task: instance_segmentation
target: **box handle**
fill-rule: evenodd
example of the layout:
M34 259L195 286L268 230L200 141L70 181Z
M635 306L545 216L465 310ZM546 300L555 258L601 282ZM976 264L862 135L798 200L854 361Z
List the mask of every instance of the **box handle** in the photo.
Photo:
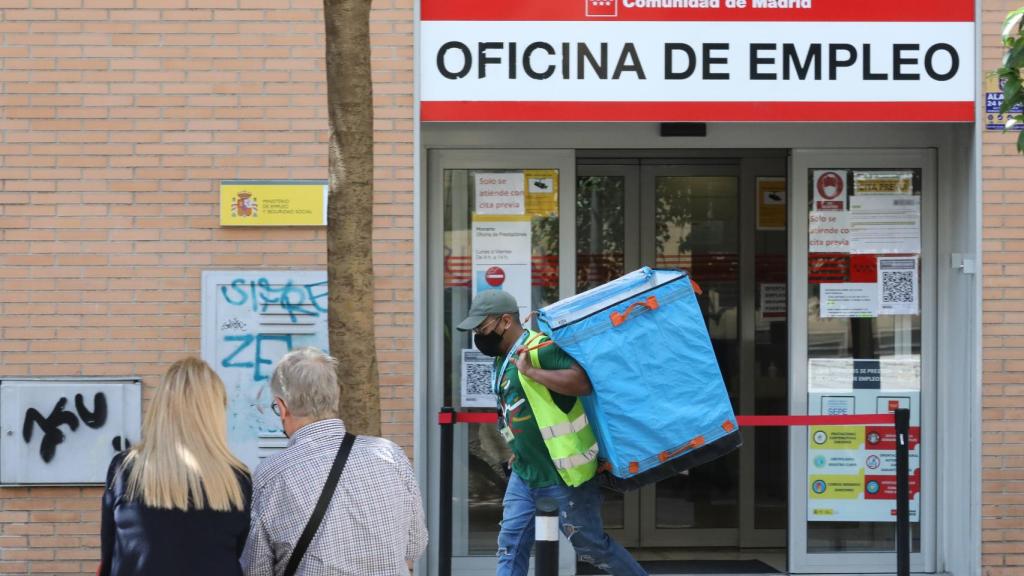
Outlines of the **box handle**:
M644 300L633 303L622 312L612 312L610 316L611 322L614 327L617 327L624 323L635 309L639 307L643 307L653 311L658 309L659 305L656 296L650 295Z

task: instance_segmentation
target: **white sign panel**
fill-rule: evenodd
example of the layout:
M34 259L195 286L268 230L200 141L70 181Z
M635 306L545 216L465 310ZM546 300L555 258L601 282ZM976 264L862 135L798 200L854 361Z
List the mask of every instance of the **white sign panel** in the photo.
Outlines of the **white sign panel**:
M532 304L532 274L531 221L528 216L521 219L497 219L493 220L475 219L472 224L473 276L473 294L490 289L498 289L506 291L515 298L519 306L520 318L525 318L529 312Z
M105 482L107 469L113 456L141 440L141 383L135 379L14 379L0 381L0 484L88 484Z
M485 408L495 408L497 404L497 398L492 392L492 384L494 359L485 355L474 349L463 349L462 353L461 380L461 405L464 409L468 407Z
M327 280L325 271L257 271L207 271L203 273L202 310L202 356L224 381L228 396L228 440L233 453L252 469L264 458L283 448L287 442L278 417L272 413L269 379L276 364L284 354L296 348L309 346L329 350L327 331Z

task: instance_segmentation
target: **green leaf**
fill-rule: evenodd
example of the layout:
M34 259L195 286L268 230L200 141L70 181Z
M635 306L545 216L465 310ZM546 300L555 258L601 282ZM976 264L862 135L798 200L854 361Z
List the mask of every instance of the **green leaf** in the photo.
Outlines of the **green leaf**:
M1002 38L1005 43L1009 38L1019 35L1021 23L1024 18L1024 8L1019 8L1009 13L1004 21L1002 32Z
M1018 134L1017 143L1017 151L1020 153L1024 153L1024 130Z
M1006 113L1017 104L1020 103L1022 85L1020 78L1011 76L1007 80L1003 90L1004 98L1000 111L1002 113Z

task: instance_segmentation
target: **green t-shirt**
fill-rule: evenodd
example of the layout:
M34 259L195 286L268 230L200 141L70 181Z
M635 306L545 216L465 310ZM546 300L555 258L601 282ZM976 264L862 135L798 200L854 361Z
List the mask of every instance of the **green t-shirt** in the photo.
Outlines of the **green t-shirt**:
M499 406L504 417L503 420L514 437L508 443L515 457L512 467L516 474L531 488L539 488L563 483L551 459L543 440L533 412L525 395L513 357L508 363L505 372L500 381ZM554 370L570 368L574 362L571 357L553 344L538 350L540 368ZM567 413L571 410L577 399L571 396L550 392L553 400L560 409ZM495 370L499 370L505 358L501 356L495 360Z

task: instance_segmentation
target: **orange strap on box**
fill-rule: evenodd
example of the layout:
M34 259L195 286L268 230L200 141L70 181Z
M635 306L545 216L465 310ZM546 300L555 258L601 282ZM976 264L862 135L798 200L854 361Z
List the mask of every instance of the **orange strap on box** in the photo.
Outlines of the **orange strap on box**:
M704 444L704 436L697 436L689 442L678 448L672 451L664 451L660 453L658 457L660 462L665 462L674 457L682 453L691 449L696 448Z
M617 327L624 323L635 309L639 307L643 307L653 311L653 310L657 310L659 305L656 296L650 295L644 300L635 302L627 307L626 310L621 313L616 311L611 313L610 316L611 322L614 327Z

